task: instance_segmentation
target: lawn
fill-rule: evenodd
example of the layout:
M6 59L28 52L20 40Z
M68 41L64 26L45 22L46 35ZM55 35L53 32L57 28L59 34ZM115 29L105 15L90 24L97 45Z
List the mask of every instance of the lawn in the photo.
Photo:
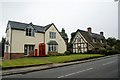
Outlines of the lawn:
M58 63L70 61L82 59L93 57L95 57L104 56L100 54L71 54L73 55L61 56L56 56L46 57L46 59L54 63Z
M34 65L47 64L51 62L40 60L42 59L29 58L18 58L20 59L7 60L6 60L2 62L2 66L3 68L8 67L12 67L23 66Z
M38 65L52 63L60 63L74 60L83 59L93 57L95 57L104 56L100 54L73 54L71 55L61 56L57 56L43 57L37 58L39 57L35 58L22 58L10 60L6 60L2 62L2 65L0 62L0 66L1 64L3 68L10 67L24 66L33 65Z

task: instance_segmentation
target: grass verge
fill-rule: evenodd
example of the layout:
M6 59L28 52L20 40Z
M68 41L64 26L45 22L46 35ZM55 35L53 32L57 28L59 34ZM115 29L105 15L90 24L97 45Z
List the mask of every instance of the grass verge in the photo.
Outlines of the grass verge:
M59 63L71 61L85 59L90 58L104 56L100 54L71 54L73 55L59 56L55 56L45 57L41 57L37 58L39 57L35 58L22 58L10 60L6 60L1 63L0 64L1 65L4 70L4 68L15 67L24 66L39 65L53 63Z

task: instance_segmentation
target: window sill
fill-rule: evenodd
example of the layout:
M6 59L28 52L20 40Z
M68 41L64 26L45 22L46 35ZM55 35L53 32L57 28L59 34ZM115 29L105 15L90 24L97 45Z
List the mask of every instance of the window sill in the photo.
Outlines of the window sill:
M28 37L34 37L36 36L31 36L25 35Z
M57 53L59 51L49 51L47 52L52 52Z

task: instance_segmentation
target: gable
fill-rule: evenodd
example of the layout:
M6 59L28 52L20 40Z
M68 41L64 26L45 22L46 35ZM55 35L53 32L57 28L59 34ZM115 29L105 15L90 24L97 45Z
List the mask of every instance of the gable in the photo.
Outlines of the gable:
M80 38L81 39L86 43L87 43L93 47L93 45L89 43L83 35L78 31L77 32L74 37L72 41L72 44L75 43L75 42L78 36L79 37L78 40Z
M77 38L81 38L86 42L87 42L84 38L80 33L81 32L77 32L75 36L72 41L73 44Z
M28 26L26 26L24 30L32 28L31 29L36 31L38 30L32 25L32 24L31 22Z
M50 23L48 27L47 25L47 28L45 32L46 33L48 31L55 32L59 34L55 36L59 37L58 36L65 42L65 41L59 31L53 23L51 25Z

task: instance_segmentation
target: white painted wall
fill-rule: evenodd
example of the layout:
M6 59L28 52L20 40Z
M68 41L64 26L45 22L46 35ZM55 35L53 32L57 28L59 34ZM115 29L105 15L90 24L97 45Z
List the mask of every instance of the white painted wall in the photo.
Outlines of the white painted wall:
M9 28L6 33L7 37L6 35L6 39L10 42L9 43L11 42L10 39L12 38L11 51L11 53L24 53L24 44L34 44L35 45L35 49L38 49L39 52L39 43L45 43L46 45L46 55L48 51L48 47L47 43L51 40L55 40L58 44L58 53L64 53L66 50L66 44L64 40L54 26L53 24L45 33L46 34L42 33L35 33L35 36L34 37L28 36L26 36L26 31L12 29L12 36L11 35L11 29ZM49 36L49 32L56 32L56 39L50 39ZM9 47L9 51L10 53L10 49ZM45 39L44 37L45 35Z
M58 53L64 53L65 52L67 47L66 48L66 44L64 40L54 26L53 24L45 33L45 38L46 50L46 54L48 51L48 47L47 43L51 40L55 40L58 44ZM56 32L56 39L50 39L49 34L49 32Z
M24 53L24 44L34 44L35 45L35 49L38 49L39 47L39 43L44 43L44 33L35 33L35 36L34 37L28 36L26 36L26 31L16 30L12 30L12 53Z
M5 46L4 52L6 52L6 46L8 46L8 53L10 53L10 46L11 45L10 42L11 44L11 28L9 28L6 32L6 38L5 36L7 42L8 40L9 43L10 45L9 45L4 44L6 45ZM10 26L9 24L8 27Z

